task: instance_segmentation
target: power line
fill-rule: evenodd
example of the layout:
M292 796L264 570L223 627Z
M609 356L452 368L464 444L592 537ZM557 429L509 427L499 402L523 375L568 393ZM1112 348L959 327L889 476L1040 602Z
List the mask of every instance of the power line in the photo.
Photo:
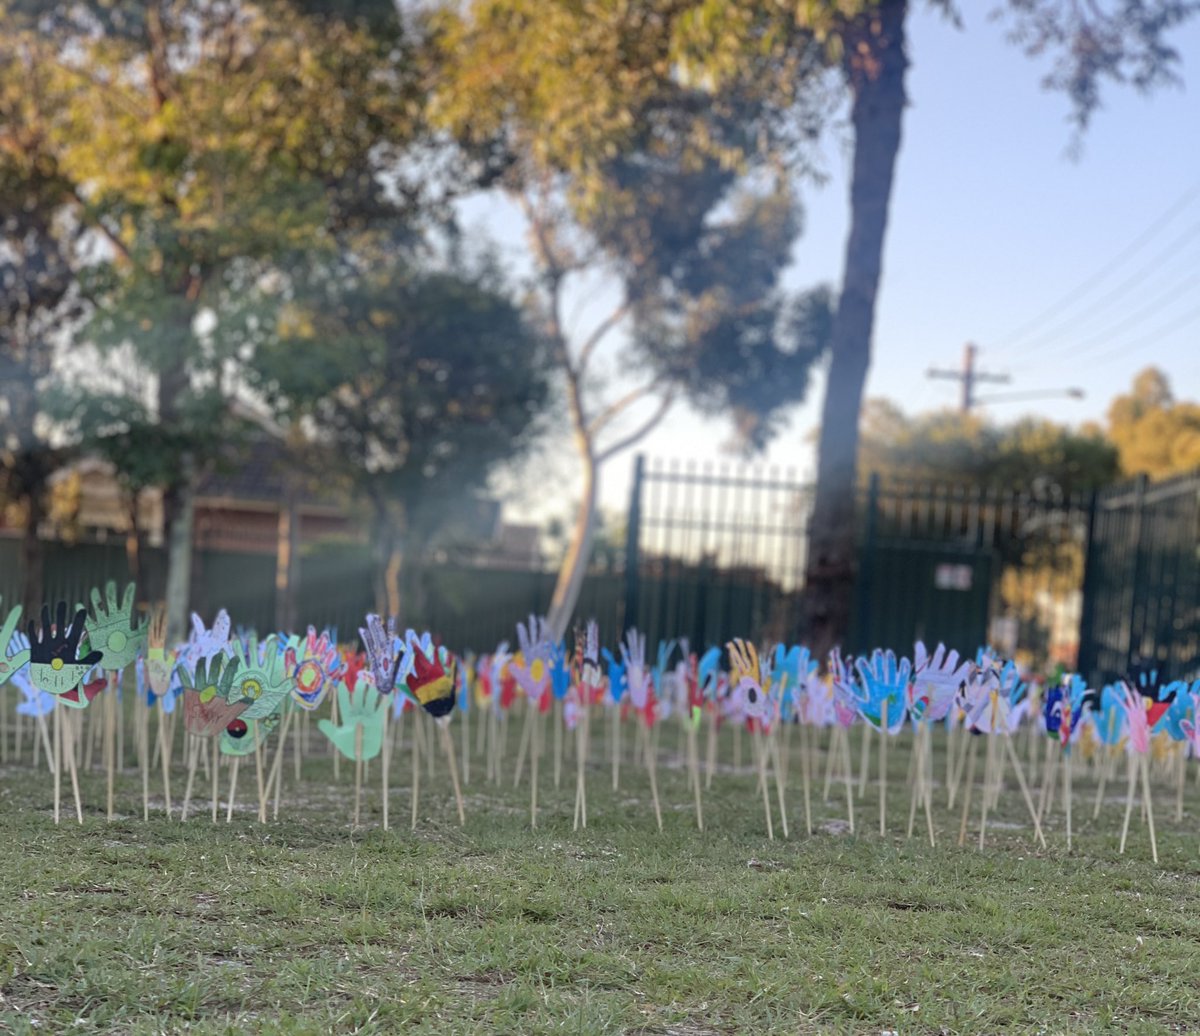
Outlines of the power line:
M1065 309L1084 297L1113 272L1126 262L1150 241L1200 194L1200 180L1191 187L1133 241L1122 250L1101 269L1084 280L1034 317L1000 340L999 346L1010 347Z
M1101 331L1069 344L1069 348L1057 350L1053 358L1057 360L1065 359L1088 352L1092 347L1110 342L1116 335L1135 329L1149 317L1159 314L1162 310L1181 297L1194 296L1196 287L1200 287L1200 273L1191 273L1184 279L1171 285L1168 290L1161 295L1155 297L1121 321Z
M1142 337L1097 355L1091 362L1101 363L1110 361L1149 345L1159 342L1162 338L1179 330L1200 319L1200 306L1182 314L1179 318L1150 332Z
M1090 320L1111 307L1136 287L1182 248L1200 235L1200 222L1197 222L1181 235L1177 237L1135 273L1105 294L1104 299L1082 315L1067 318L1011 351L1018 355L1023 355L1043 344L1059 339L1070 332L1072 327Z

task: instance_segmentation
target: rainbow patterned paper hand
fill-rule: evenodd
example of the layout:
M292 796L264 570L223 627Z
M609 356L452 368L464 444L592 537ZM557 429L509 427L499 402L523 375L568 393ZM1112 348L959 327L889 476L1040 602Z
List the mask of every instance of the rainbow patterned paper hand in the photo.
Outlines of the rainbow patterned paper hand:
M318 637L314 627L309 625L302 659L298 659L296 649L290 645L285 652L285 664L293 682L292 699L305 711L315 710L323 700L328 689L339 680L345 671L345 665L327 630Z

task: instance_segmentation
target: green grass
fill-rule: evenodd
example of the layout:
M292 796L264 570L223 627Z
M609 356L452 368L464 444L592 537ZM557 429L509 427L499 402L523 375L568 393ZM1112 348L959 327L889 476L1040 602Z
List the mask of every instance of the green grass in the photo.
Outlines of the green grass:
M791 839L768 842L753 773L719 773L705 802L707 831L696 831L684 772L666 765L676 746L674 729L664 732L660 775L665 831L656 832L644 773L628 760L615 795L603 759L590 771L588 831L572 832L573 780L553 789L549 751L542 764L540 827L529 830L528 785L511 790L512 750L503 787L484 783L481 760L473 761L466 829L458 828L445 765L423 780L419 830L408 831L408 761L403 753L395 762L391 832L380 831L375 769L364 829L351 832L352 766L335 785L326 759L305 763L310 777L299 790L287 786L281 821L260 827L253 814L253 767L242 769L243 800L232 824L210 822L200 781L200 814L185 823L140 819L140 781L130 772L119 783L120 820L104 822L104 775L85 775L86 824L52 825L50 778L15 766L1 771L3 897L0 915L0 1031L541 1033L944 1032L1182 1031L1200 1026L1200 854L1194 817L1200 798L1190 780L1184 824L1173 823L1173 790L1157 789L1160 867L1150 863L1147 834L1135 819L1126 856L1117 855L1124 780L1093 824L1090 779L1077 780L1075 853L1066 854L1060 812L1048 827L1049 851L1036 851L1015 785L1006 790L986 851L956 848L958 821L937 789L938 848L907 839L906 746L891 750L890 835L881 839L874 782L860 804L857 836L843 831L844 799L816 804L817 834L805 837L798 771L790 779Z

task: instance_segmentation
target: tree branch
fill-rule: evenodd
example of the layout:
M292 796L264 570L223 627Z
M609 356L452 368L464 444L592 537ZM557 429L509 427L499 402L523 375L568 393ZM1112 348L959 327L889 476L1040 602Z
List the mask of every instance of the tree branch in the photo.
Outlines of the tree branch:
M83 211L87 224L100 232L125 261L131 263L133 262L132 255L128 247L99 217L91 215L89 206L84 198L80 195L76 186L72 185L69 189L68 194L80 207Z
M592 420L588 429L588 434L594 437L608 424L621 413L637 402L651 394L655 387L653 384L645 384L631 391L607 407Z
M668 391L663 397L658 408L643 424L628 435L596 454L596 464L602 463L618 453L633 445L649 433L660 423L672 406L674 401L674 392Z
M612 311L593 331L582 346L576 366L580 376L584 374L592 354L594 350L600 342L625 316L629 312L630 306L626 301Z

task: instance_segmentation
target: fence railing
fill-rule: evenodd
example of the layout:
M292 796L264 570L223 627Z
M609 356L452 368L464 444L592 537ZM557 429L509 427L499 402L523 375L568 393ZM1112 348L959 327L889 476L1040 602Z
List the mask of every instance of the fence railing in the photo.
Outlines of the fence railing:
M1200 473L1153 484L1144 480L1104 490L1097 497L1089 548L1080 668L1098 680L1109 680L1132 673L1155 670L1164 678L1177 679L1200 672Z

